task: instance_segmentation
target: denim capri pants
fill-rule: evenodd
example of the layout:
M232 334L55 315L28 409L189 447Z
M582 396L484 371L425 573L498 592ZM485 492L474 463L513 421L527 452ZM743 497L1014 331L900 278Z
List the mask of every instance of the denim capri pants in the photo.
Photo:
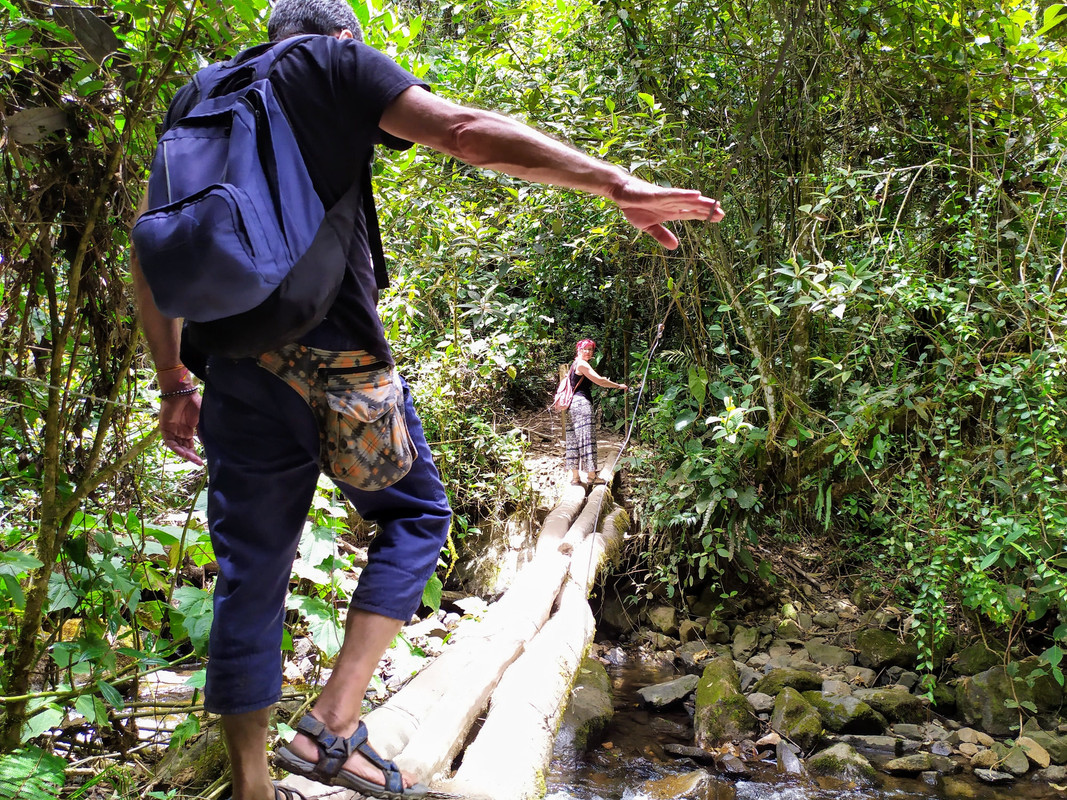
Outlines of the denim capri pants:
M252 360L211 358L208 364L199 430L208 466L208 513L210 533L218 565L205 692L205 709L216 714L238 714L265 708L281 699L283 619L292 566L319 477L319 432L310 408L295 390ZM371 492L336 482L364 520L378 524L350 607L406 622L419 607L424 586L434 571L450 526L451 510L405 382L404 399L408 429L418 453L410 472L391 487Z

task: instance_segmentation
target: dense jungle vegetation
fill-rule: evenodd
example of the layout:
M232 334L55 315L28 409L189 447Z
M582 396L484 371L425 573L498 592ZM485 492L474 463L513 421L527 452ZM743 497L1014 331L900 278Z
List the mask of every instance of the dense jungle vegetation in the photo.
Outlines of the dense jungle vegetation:
M521 440L506 411L547 406L556 370L580 336L598 340L603 373L636 383L662 323L628 461L639 532L629 556L630 596L685 599L709 588L725 596L748 581L776 579L767 552L814 547L841 574L911 607L930 682L938 648L961 629L978 630L1040 657L1060 682L1067 639L1065 283L1066 6L1035 2L648 0L402 0L392 7L359 6L366 38L449 97L509 113L652 180L695 188L722 200L727 216L721 225L679 224L680 250L661 252L602 201L488 174L422 149L380 156L374 176L394 283L381 308L398 361L409 378L457 513L454 542L531 504ZM8 775L23 772L40 797L59 796L64 769L130 745L138 710L125 699L138 676L204 649L210 617L210 548L203 522L202 473L166 454L153 430L158 394L135 320L128 270L128 228L142 191L159 121L173 92L200 66L264 39L265 0L118 0L105 4L0 0L2 189L0 193L0 654L0 758ZM337 650L337 613L350 589L332 533L349 528L348 511L324 488L298 562L291 611L327 657ZM629 407L620 395L602 398L605 425L624 426ZM92 780L131 793L135 778L116 768ZM198 730L194 704L173 743Z

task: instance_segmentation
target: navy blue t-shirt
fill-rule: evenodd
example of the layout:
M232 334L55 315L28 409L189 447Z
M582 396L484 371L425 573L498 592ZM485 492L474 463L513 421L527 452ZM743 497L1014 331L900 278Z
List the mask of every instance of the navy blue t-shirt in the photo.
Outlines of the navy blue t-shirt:
M355 40L323 35L310 37L287 52L276 64L270 80L291 125L312 180L325 208L331 207L369 168L375 143L397 150L408 149L412 144L381 131L378 126L383 113L396 97L411 86L429 87L380 52ZM348 254L346 274L339 294L325 321L300 340L303 344L333 350L362 349L389 363L393 362L377 310L378 295L363 209L360 205L354 238ZM163 131L188 111L196 100L194 86L190 83L179 90L169 108L163 126ZM235 60L251 59L273 45L263 44L242 52Z

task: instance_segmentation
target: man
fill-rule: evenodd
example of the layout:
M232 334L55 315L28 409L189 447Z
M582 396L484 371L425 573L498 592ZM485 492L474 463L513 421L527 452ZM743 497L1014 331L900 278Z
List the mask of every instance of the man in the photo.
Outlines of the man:
M234 800L287 800L271 783L265 754L270 706L280 698L282 621L292 561L320 472L318 426L302 395L260 365L265 359L207 359L203 403L180 358L180 322L161 315L133 254L132 270L141 321L157 370L161 399L159 423L167 448L199 465L194 439L200 436L208 465L209 526L219 565L205 695L206 710L220 715L233 773ZM720 203L696 192L656 186L574 150L518 122L490 112L462 107L433 95L423 83L359 40L359 24L345 0L278 0L267 28L272 43L300 33L316 34L281 57L270 80L293 127L315 187L327 208L364 174L375 143L401 150L417 142L476 166L495 169L517 177L601 195L615 202L630 223L672 250L679 243L663 222L682 219L722 220ZM330 678L292 743L275 754L285 769L377 797L420 797L426 790L372 752L360 720L361 702L382 654L417 607L448 531L450 509L405 386L402 408L417 456L408 475L385 490L364 492L342 481L337 484L363 517L379 525L347 617L345 639ZM341 294L321 325L299 341L317 352L361 352L364 359L391 366L393 362L375 306L377 298L365 220L360 216ZM185 113L196 99L183 88L168 111L165 128Z

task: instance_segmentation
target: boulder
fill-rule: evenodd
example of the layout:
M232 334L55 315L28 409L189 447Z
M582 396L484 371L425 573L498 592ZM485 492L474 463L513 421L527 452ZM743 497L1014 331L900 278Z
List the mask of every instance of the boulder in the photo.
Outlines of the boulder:
M959 765L949 757L935 755L927 752L921 752L894 759L884 764L883 768L888 774L914 776L927 772L934 772L940 774L951 774L960 771Z
M677 610L670 606L662 605L657 605L649 608L646 612L645 617L647 624L657 632L670 636L676 636L679 630L678 623L678 614Z
M715 779L710 773L704 770L698 770L688 773L647 781L641 787L642 794L653 800L703 800L708 796Z
M865 689L857 690L854 694L880 713L891 723L903 722L908 723L921 723L927 721L929 714L925 698L910 694L905 690L893 688L883 689Z
M1007 667L999 665L973 676L961 678L956 684L956 700L958 711L968 725L977 726L992 735L1011 735L1021 721L1018 708L1009 708L1006 701L1010 700L1013 707L1016 702L1024 707L1031 703L1040 714L1057 711L1063 699L1063 691L1049 675L1032 676L1033 671L1039 667L1037 659L1028 659L1018 663L1015 678L1011 676Z
M583 751L596 741L612 718L613 712L611 681L603 665L595 659L585 658L581 665L566 709L561 720L557 743L568 744L577 752Z
M715 746L722 742L750 738L759 731L759 722L753 707L742 693L737 670L731 658L721 656L707 665L697 684L694 723L696 744L701 747Z
M776 751L777 771L781 773L792 775L800 775L804 774L804 767L798 756L791 745L784 740L780 739L775 745Z
M731 641L729 625L718 619L713 616L708 622L704 629L704 634L705 638L709 643L720 644L727 644Z
M753 690L775 696L785 687L793 688L799 692L821 689L822 678L814 672L788 667L774 669L758 681Z
M701 627L697 625L694 621L686 619L680 624L678 630L678 637L683 644L697 641L702 633Z
M776 635L782 639L789 640L801 639L803 636L803 631L797 621L793 619L785 619L777 626Z
M823 731L822 719L818 711L797 691L790 687L786 687L777 695L770 722L772 728L778 733L794 742L804 750L810 749L821 738Z
M735 630L732 642L732 651L735 658L743 661L753 654L757 647L759 640L759 630L755 628L751 628L739 625Z
M887 727L887 720L869 705L858 698L851 696L827 695L817 691L807 691L802 695L819 713L825 728L836 733L881 734Z
M700 680L696 675L686 675L679 678L666 682L642 688L637 692L645 704L653 708L662 709L681 704L697 687Z
M1001 742L996 742L990 750L998 757L997 768L1017 776L1025 775L1030 769L1030 761L1022 747L1011 747Z
M837 628L840 621L838 615L829 611L822 611L815 614L812 618L813 623L820 628L828 630L832 630Z
M807 767L810 772L817 775L835 778L839 780L860 784L872 782L877 772L868 760L847 744L840 742L807 758Z
M983 769L979 768L974 770L975 777L984 782L995 785L1009 783L1014 780L1014 776L1009 773L1001 772L989 769Z
M858 660L861 665L875 670L879 670L892 666L910 669L915 667L918 655L918 650L912 637L908 636L903 642L894 634L886 630L874 628L864 630L857 634L855 643L859 653Z
M1032 738L1027 736L1018 736L1015 741L1016 746L1022 750L1033 765L1041 769L1049 767L1051 763L1050 755L1048 751Z
M812 641L807 643L805 648L811 660L816 663L834 667L852 666L855 660L854 656L849 650L822 642Z
M1041 730L1031 725L1024 725L1023 730L1026 737L1039 745L1048 753L1051 763L1059 765L1067 764L1067 736L1059 735Z
M1004 663L1004 653L989 649L984 642L980 641L961 650L957 654L954 666L955 672L962 676L972 676Z

